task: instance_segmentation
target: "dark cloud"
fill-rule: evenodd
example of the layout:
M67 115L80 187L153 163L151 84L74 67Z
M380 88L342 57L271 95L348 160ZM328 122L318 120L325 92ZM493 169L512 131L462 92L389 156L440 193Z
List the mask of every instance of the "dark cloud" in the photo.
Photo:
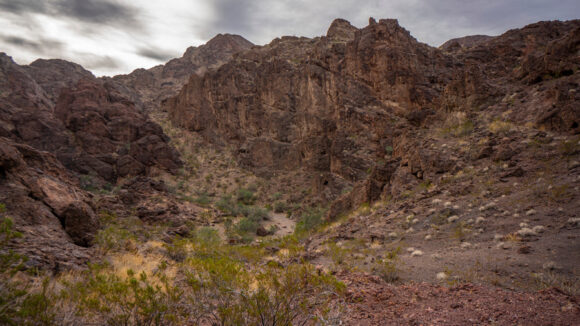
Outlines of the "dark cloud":
M37 13L53 16L71 18L81 22L99 24L111 24L122 25L128 27L140 27L139 14L139 10L135 7L112 0L0 0L0 7L4 12L22 15Z
M19 36L9 35L0 35L0 40L4 43L20 48L33 51L41 55L44 55L50 53L60 52L65 46L63 42L55 40L39 38L35 40L24 38Z
M0 9L5 12L16 13L14 14L31 13L44 13L48 11L47 2L43 1L35 0L0 0Z
M129 26L141 25L138 22L138 11L136 8L116 2L108 0L61 0L56 3L56 7L58 12L65 15L79 20L79 21L102 24L117 23L123 24Z
M179 54L167 51L152 47L147 47L145 48L140 48L137 52L137 54L143 57L163 62L165 62L172 58L176 57Z

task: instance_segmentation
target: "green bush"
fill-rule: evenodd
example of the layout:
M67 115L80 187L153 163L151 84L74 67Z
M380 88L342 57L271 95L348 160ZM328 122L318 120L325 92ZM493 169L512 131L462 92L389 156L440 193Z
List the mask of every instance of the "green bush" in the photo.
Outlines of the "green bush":
M257 199L253 191L249 189L244 188L240 188L237 192L237 201L245 205L253 205Z
M398 256L402 250L400 246L388 252L387 251L385 259L376 263L373 267L373 272L380 277L385 281L389 283L393 283L399 279L399 270L396 265L397 259L398 261Z
M295 234L301 234L308 233L315 230L317 228L323 223L323 216L325 211L320 208L311 208L301 216L295 227Z
M274 203L274 212L277 213L281 213L286 211L287 209L288 208L286 203L281 201L278 201Z
M178 316L182 315L178 302L182 293L179 288L171 285L164 274L156 276L152 281L144 271L137 276L132 270L127 271L127 277L121 277L114 274L105 272L100 266L92 265L90 270L83 275L85 279L69 287L67 294L73 302L78 302L84 318L91 320L101 320L102 324L111 325L174 325Z
M206 192L200 192L194 200L195 203L199 205L204 207L209 205L210 203L211 205L211 200Z

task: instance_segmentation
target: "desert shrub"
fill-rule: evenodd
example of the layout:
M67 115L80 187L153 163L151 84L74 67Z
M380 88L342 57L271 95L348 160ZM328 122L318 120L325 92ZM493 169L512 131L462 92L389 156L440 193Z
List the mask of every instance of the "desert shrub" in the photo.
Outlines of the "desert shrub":
M377 261L374 265L372 269L373 273L377 275L386 282L391 283L396 282L399 278L399 270L396 265L397 260L399 255L401 251L401 246L387 252L385 256L385 259Z
M239 188L236 195L237 201L245 205L253 205L257 199L255 195L255 191L245 188Z
M268 217L268 212L264 209L254 206L246 206L240 205L238 207L241 213L245 217L236 223L235 228L236 232L244 238L245 242L252 240L257 231L259 227L261 222Z
M126 277L122 277L108 271L101 266L91 265L90 269L83 274L83 279L69 286L65 294L70 301L77 302L84 319L107 325L174 325L178 316L182 315L181 307L178 303L182 293L179 288L171 285L167 277L161 273L152 279L144 272L137 275L131 270L127 271Z
M279 192L277 192L273 194L272 197L273 200L279 200L282 196L283 195Z
M346 249L339 247L336 243L332 242L331 242L327 244L328 248L328 253L335 265L340 265L344 264L347 259L349 255L349 251Z
M202 192L196 195L198 196L194 199L194 201L195 203L201 206L208 206L211 202L211 201L207 193L206 192Z
M490 123L488 128L492 133L497 134L504 134L508 132L513 128L513 124L511 122L498 119L496 119Z
M167 256L175 261L180 262L184 260L188 255L190 250L189 246L191 242L187 239L177 237L172 240L172 242L168 244L164 244L166 251Z
M473 121L469 120L464 112L455 112L454 114L450 115L447 119L445 123L445 127L441 131L443 135L449 135L455 137L463 137L468 135L472 133L474 126Z
M197 322L221 325L303 325L321 318L325 318L328 313L329 301L332 297L341 295L344 290L344 285L329 275L322 273L318 274L310 265L298 264L291 265L284 269L268 266L252 273L247 272L243 265L226 257L210 259L190 261L191 268L187 273L187 282L191 293L189 299L193 311L193 315L197 316Z
M195 241L200 245L208 247L213 246L218 246L221 242L221 240L217 230L209 227L202 227L196 232L195 237Z
M459 222L461 223L456 224L453 229L453 237L457 239L462 241L463 240L471 233L471 227L469 226L464 222Z
M215 204L218 209L223 212L232 216L236 216L240 214L240 210L237 204L233 200L231 195L227 195L227 196L222 197Z
M322 225L323 221L324 210L320 208L311 208L301 215L301 216L295 227L295 234L304 234L310 232L314 230L321 225Z
M94 242L100 250L104 252L104 253L112 251L122 251L126 249L131 247L131 244L136 238L134 234L118 225L114 224L115 225L109 225L102 229L97 232Z
M235 226L237 233L241 235L254 234L256 233L258 228L259 228L259 223L249 218L245 217L240 220Z
M244 215L251 220L259 223L259 222L268 218L268 213L266 210L259 207L251 206L250 206L245 210Z

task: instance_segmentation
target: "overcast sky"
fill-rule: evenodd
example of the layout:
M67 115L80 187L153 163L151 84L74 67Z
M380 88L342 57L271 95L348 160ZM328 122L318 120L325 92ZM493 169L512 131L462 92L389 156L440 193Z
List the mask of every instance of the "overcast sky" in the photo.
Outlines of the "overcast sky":
M140 67L148 68L181 55L188 46L202 44L218 33L240 34L255 44L266 44L279 35L313 36L323 35L334 18L345 18L358 27L367 26L369 17L395 18L420 41L437 47L450 38L476 34L498 35L508 30L541 20L566 20L580 18L580 0L359 0L0 0L0 52L5 52L20 64L27 64L38 58L61 58L79 63L99 76L126 73Z

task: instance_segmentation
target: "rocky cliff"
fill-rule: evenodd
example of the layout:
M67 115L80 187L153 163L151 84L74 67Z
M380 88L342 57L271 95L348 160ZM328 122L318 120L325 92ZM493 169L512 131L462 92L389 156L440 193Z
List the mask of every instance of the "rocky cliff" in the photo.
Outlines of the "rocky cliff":
M111 78L102 78L111 82L126 97L130 99L142 109L149 112L157 108L162 101L170 97L175 96L192 74L203 75L207 70L216 68L226 62L236 53L250 48L254 45L239 35L225 34L219 34L206 43L198 47L189 47L185 52L182 57L173 59L164 64L148 69L138 69L127 75L118 75Z
M166 106L174 123L203 134L211 143L235 145L239 162L262 174L297 169L323 176L326 188L335 186L330 200L349 184L360 182L366 183L366 191L357 191L358 203L400 193L404 184L433 179L471 161L468 156L442 154L427 147L429 141L419 136L421 129L442 126L451 116L461 113L471 118L482 117L492 121L501 117L517 124L526 124L567 133L577 133L579 119L577 85L579 21L559 22L541 22L494 37L478 37L439 49L420 43L394 20L373 21L359 31L343 20L334 21L325 37L311 38L284 37L235 55L233 59L218 69L201 76L194 75L177 96L167 101Z
M95 204L90 194L81 189L100 188L113 184L121 177L149 175L152 169L176 172L181 165L178 153L167 144L169 140L160 127L139 111L132 102L125 98L108 83L100 81L79 65L61 60L37 60L29 66L19 66L8 56L0 54L0 132L3 161L0 178L0 202L5 203L18 228L26 236L18 247L31 257L33 266L54 267L61 265L73 266L86 262L89 256L83 248L91 245L94 236L98 229L98 222L95 212Z

